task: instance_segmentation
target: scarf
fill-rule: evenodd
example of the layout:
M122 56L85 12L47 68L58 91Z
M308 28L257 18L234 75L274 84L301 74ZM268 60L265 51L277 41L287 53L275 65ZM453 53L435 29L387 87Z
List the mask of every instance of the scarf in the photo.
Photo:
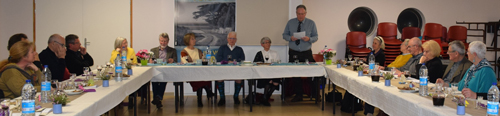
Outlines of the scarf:
M491 65L485 58L481 60L477 65L473 64L469 69L470 70L466 73L466 77L464 83L464 88L468 88L468 83L474 76L475 78L474 73L476 72L482 68L487 67L491 67Z

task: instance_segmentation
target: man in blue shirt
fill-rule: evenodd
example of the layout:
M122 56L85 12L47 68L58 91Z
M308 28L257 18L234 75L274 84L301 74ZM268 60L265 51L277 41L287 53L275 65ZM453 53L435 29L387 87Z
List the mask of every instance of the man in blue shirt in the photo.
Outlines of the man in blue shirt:
M235 32L229 32L227 36L227 41L228 41L227 45L221 45L216 55L217 62L224 61L222 60L230 62L228 63L233 63L233 61L239 62L245 60L245 56L242 48L238 46L236 46L237 36L236 38L237 33ZM226 105L225 104L224 86L224 82L225 81L221 80L217 82L218 89L220 96L220 101L218 102L218 106ZM235 90L233 98L235 104L240 104L240 102L238 96L241 89L241 80L235 80Z
M288 47L289 45L289 60L290 62L294 61L298 59L300 62L304 62L306 59L310 62L316 62L313 58L311 49L311 45L318 40L318 36L316 26L313 20L306 18L306 8L303 4L296 7L296 12L297 18L290 19L287 24L282 35L283 35L283 39L289 42ZM295 86L295 96L292 102L298 101L302 101L302 97L303 91L302 86L302 82L300 78L291 78ZM294 33L301 32L305 32L305 36L300 38L294 37Z

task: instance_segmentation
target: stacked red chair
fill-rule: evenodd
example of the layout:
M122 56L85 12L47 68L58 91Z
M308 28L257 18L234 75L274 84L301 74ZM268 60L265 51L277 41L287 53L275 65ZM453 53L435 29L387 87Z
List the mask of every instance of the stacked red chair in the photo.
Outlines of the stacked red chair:
M421 36L421 32L420 28L416 27L406 27L402 29L402 31L401 40L404 41L404 39L410 39L414 37L419 37Z
M400 46L402 43L402 41L397 39L397 24L389 22L382 22L384 23L379 23L377 31L377 36L381 36L384 40L385 46L384 52L386 57L386 61L384 66L386 66L391 63L395 60L397 56L401 54L400 50Z
M349 50L349 52L353 57L366 58L371 51L370 49L366 48L366 35L364 32L356 31L351 31L353 32L348 32L346 35L346 43L347 47Z
M465 44L466 49L468 48L467 37L467 28L463 26L456 26L458 25L449 27L449 29L448 34L447 32L449 42L454 41L456 40L461 41Z
M433 40L437 42L438 43L440 43L441 51L440 55L443 56L444 59L448 59L448 56L444 50L442 49L443 45L442 41L443 39L443 26L441 24L435 23L427 23L425 26L424 30L423 37L422 41L424 42L428 40Z

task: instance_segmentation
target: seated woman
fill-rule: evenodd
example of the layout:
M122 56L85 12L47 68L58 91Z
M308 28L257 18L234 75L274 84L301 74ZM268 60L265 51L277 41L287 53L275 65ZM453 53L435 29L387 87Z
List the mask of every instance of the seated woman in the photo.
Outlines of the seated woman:
M467 51L468 58L473 64L467 71L463 78L462 79L458 84L458 90L463 92L462 93L466 98L470 98L477 99L477 96L483 96L483 99L487 99L487 95L488 91L492 85L492 83L493 83L497 82L495 73L491 65L485 57L486 51L486 45L483 43L479 41L473 41L469 46L468 53Z
M430 41L426 41L422 46L423 50L423 55L420 59L419 64L416 65L416 77L419 78L420 76L420 69L424 62L428 70L428 81L432 83L435 83L437 79L442 77L444 73L444 66L443 66L440 58L439 57L441 50L441 48L437 42L432 40L428 40Z
M385 53L384 55L385 44L383 38L379 36L378 36L374 38L372 46L374 51L372 51L375 57L375 62L380 64L382 67L384 63L385 65ZM374 106L373 106L369 104L365 104L365 108L364 113L366 115L373 115L374 111ZM369 59L369 57L368 55L366 59Z
M31 80L31 82L38 92L41 90L40 82L40 78L42 74L40 70L33 62L35 59L36 51L34 51L34 44L30 42L23 41L19 41L12 45L9 51L9 58L5 60L0 63L0 88L3 92L4 97L13 99L14 98L21 96L21 92L22 88L26 82L26 80Z
M182 63L195 62L199 59L202 59L203 55L203 52L200 50L194 47L196 43L195 35L193 33L189 33L185 35L184 36L183 40L185 45L187 45L187 47L182 50L181 53L181 61ZM211 82L212 81L196 81L192 82L189 82L192 87L193 91L196 91L197 93L198 107L203 107L202 98L202 92L201 88L204 88L207 93L207 98L210 99L213 95L211 88L212 87Z
M10 49L13 45L14 44L19 41L24 41L29 42L28 39L27 35L26 35L23 33L17 33L19 34L12 35L9 40L8 43L8 50L10 50ZM39 58L38 55L38 53L34 52L36 53L34 62L33 63L40 69L42 69L43 68ZM34 48L35 52L36 50L36 45Z
M396 59L386 67L392 67L399 68L405 65L406 63L412 56L410 53L410 51L408 49L408 44L410 40L411 39L405 39L403 43L400 46L400 50L403 54L396 57Z
M260 42L262 47L265 49L260 51L256 53L256 55L253 62L257 62L270 63L274 60L278 60L280 59L279 56L276 51L270 50L271 42L270 38L268 37L263 37ZM270 106L269 100L272 94L275 90L279 90L280 79L259 79L257 83L257 88L264 88L264 97L260 103L261 103L265 106Z
M121 54L122 50L125 50L127 58L127 60L133 60L130 62L134 63L138 63L135 54L134 49L128 47L128 43L126 39L126 38L119 37L117 38L116 38L114 46L114 50L113 50L111 55L110 62L114 64L114 61L118 54Z

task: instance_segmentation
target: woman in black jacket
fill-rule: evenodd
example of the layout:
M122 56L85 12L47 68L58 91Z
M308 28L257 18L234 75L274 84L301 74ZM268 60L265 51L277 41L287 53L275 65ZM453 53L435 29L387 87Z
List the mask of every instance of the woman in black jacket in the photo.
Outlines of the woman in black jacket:
M384 52L385 46L383 38L379 36L378 36L374 38L372 46L373 48L372 54L373 53L375 57L375 61L377 64L378 62L380 66L384 66L385 62L385 54ZM374 110L374 106L373 106L369 104L365 104L365 109L364 113L365 115L372 114L373 116ZM365 61L369 62L369 56L371 55L368 55L366 59L368 59Z
M270 50L271 42L270 38L266 37L265 37L260 40L261 45L264 49L258 52L255 57L253 62L260 62L267 63L271 63L271 61L280 59L279 56L276 51ZM266 106L270 106L269 99L274 91L279 89L280 79L259 79L257 83L257 88L264 88L264 97L260 103Z
M428 81L432 83L435 83L437 79L442 77L444 73L444 69L440 58L439 57L441 51L441 47L439 45L436 41L431 40L426 42L422 45L423 51L423 55L420 59L419 65L418 63L416 66L416 73L418 79L420 76L420 69L421 67L424 63L428 70Z

